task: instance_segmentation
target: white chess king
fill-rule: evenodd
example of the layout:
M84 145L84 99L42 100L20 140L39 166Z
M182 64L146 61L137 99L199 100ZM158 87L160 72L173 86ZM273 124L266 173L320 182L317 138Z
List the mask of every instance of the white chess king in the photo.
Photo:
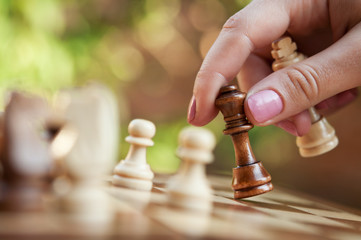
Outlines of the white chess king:
M111 91L102 85L93 83L81 88L65 90L60 93L57 100L58 108L63 110L67 123L71 124L77 132L78 136L74 146L64 160L64 163L67 173L71 180L71 190L61 198L61 208L72 215L75 220L100 224L101 223L105 225L114 219L115 213L111 203L111 199L103 190L104 184L102 178L110 172L117 154L118 138L118 117L116 100Z
M150 191L152 188L152 181L154 177L154 173L151 171L150 167L147 163L146 156L146 148L155 145L151 139L155 134L156 130L155 125L151 122L147 120L140 119L136 119L131 121L128 128L129 136L126 137L126 141L131 144L130 148L125 160L120 161L114 170L113 181L112 179L113 185L134 189L139 190Z

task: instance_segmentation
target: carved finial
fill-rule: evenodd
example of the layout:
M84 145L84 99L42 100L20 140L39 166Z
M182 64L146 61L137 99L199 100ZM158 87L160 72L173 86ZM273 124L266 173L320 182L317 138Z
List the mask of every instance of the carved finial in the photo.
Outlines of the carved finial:
M307 57L301 53L297 52L297 47L296 43L292 41L293 40L289 37L285 37L280 39L273 42L272 45L273 50L271 52L272 57L276 60L272 63L272 67L273 71L276 71L295 63L296 63L305 59Z

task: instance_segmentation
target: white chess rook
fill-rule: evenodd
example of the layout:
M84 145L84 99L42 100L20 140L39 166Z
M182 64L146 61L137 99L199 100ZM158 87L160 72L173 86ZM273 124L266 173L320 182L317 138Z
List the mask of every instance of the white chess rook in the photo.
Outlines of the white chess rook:
M179 138L179 143L180 145L177 150L177 156L183 161L179 171L169 182L167 187L168 189L168 200L170 205L177 207L204 212L209 212L212 208L212 196L213 192L206 177L205 164L212 162L213 158L212 150L215 146L215 136L208 130L200 128L188 127L181 131Z
M113 181L113 185L135 189L140 190L148 191L152 189L152 181L154 177L154 173L151 171L150 167L147 163L146 156L146 148L155 145L151 139L155 134L156 129L154 124L149 121L141 119L135 119L130 123L128 128L129 134L125 140L131 144L129 151L125 159L121 161L114 169Z

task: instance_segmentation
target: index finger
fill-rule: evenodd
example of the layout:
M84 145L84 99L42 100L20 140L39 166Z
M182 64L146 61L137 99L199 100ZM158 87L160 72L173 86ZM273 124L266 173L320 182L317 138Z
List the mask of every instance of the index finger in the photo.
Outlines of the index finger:
M288 28L290 19L287 5L287 1L261 1L252 2L246 7L234 15L224 24L223 28L218 37L206 56L198 73L195 81L192 100L190 104L188 115L188 122L194 125L199 126L205 125L217 115L218 111L214 105L220 87L234 79L243 64L252 51L270 44L270 43L284 34Z

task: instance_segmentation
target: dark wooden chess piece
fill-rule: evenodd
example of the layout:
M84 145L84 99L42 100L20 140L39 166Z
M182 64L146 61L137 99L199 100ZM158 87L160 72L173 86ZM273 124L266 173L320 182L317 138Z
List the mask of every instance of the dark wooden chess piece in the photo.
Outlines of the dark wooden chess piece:
M233 174L232 187L234 191L234 197L236 199L249 197L261 194L272 190L273 188L270 175L263 166L261 162L256 160L252 151L249 140L248 131L254 127L246 118L243 105L246 94L238 91L236 86L231 85L229 86L225 86L220 89L220 93L216 100L216 106L219 108L223 115L226 123L226 129L224 130L224 134L231 135L235 151L235 158L237 167L233 168Z

